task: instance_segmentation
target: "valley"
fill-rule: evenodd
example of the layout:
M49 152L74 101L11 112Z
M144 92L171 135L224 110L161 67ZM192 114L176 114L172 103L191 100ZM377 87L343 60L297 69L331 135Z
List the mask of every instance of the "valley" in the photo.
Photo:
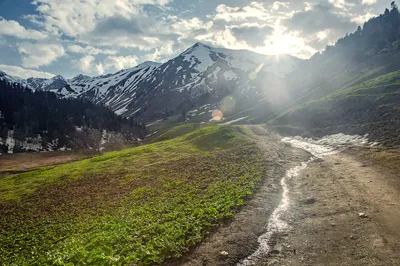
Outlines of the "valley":
M202 126L193 124L171 130L159 136L155 143L84 159L76 154L49 161L31 155L22 173L5 171L13 162L2 161L0 183L1 242L0 257L8 264L42 263L59 261L77 263L85 261L91 264L122 265L133 263L140 265L153 265L164 261L163 265L336 265L340 263L347 265L395 265L400 262L398 250L399 201L397 197L400 187L399 168L400 150L370 145L364 137L339 136L336 140L322 139L316 142L298 139L285 139L262 126ZM279 230L269 231L271 218L278 214ZM287 187L282 191L282 178L303 163L297 172L289 175L285 182ZM282 192L286 195L286 207L275 213L282 204ZM262 235L266 236L266 240L259 240ZM60 165L44 166L55 163ZM366 219L359 214L365 213Z
M259 49L265 54L243 49L254 42L239 42L240 29L231 26L237 16L247 31L253 31L258 18L243 15L249 10L221 5L215 11L232 11L236 16L223 16L205 26L216 27L222 18L230 20L217 43L206 29L192 31L189 39L165 32L165 47L153 48L154 35L139 39L141 48L131 46L134 40L122 41L117 51L103 43L97 48L90 46L87 40L71 44L83 36L62 34L61 29L50 27L54 40L65 42L58 51L51 40L32 30L24 32L21 25L14 41L23 67L29 59L30 44L18 42L23 34L29 34L33 41L53 44L52 55L68 60L71 65L65 76L42 72L52 64L33 64L31 71L21 72L22 67L0 64L7 72L0 70L0 265L11 265L235 266L298 265L400 265L400 13L395 2L378 17L371 13L349 19L347 27L368 19L363 26L332 43L331 29L320 28L315 34L314 45L328 44L325 48L309 48L307 59L296 58L285 43L306 44L309 40L297 38L300 30L289 31L288 19L300 19L316 13L323 18L310 23L322 28L333 15L345 19L344 12L332 12L338 9L350 9L358 4L342 1L329 1L326 5L305 3L303 10L289 12L272 27L266 22L262 30L278 36L274 44L261 37L262 45L271 45L274 52ZM126 27L123 20L112 17L110 26L123 27L112 34L133 35L142 34L131 17ZM128 7L140 12L172 11L167 0L160 9L152 9L150 4L125 5L118 1L118 10ZM291 4L277 1L270 8L275 13ZM44 7L34 0L38 11L50 10L50 3ZM0 24L17 26L0 16ZM357 5L375 5L377 1L363 1ZM2 34L11 32L0 29L0 46L4 43ZM184 25L199 24L197 17ZM67 68L61 64L54 71ZM146 25L149 31L156 25ZM11 75L8 70L23 76ZM172 14L167 20L177 19ZM173 46L170 39L177 39Z

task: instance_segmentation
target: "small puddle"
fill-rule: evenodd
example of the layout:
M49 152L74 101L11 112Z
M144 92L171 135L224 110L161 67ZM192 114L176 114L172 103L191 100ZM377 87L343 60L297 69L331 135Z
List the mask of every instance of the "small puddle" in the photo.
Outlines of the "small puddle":
M291 227L283 220L282 215L288 210L290 201L289 194L288 180L298 176L301 171L307 168L308 164L317 158L322 158L322 157L340 152L340 147L350 144L357 145L371 144L368 141L367 136L354 136L339 134L323 137L320 140L306 139L300 137L288 138L283 138L282 142L290 143L293 147L305 150L312 154L313 156L310 160L288 170L280 182L283 192L281 201L277 208L273 212L268 221L265 233L258 237L259 248L255 252L237 264L237 266L246 266L255 265L262 259L270 255L280 235L288 231Z

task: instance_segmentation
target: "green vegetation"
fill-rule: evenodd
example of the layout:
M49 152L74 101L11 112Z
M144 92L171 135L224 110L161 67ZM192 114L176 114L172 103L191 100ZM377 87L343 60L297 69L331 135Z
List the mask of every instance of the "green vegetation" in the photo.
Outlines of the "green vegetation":
M400 154L399 150L389 150L385 151L380 151L373 154L372 159L377 163L382 166L383 166L388 169L390 169L397 172L397 174L400 170Z
M277 118L272 119L270 123L282 117L292 114L292 113L305 108L314 108L318 112L322 112L332 110L332 106L330 104L326 105L328 101L334 101L354 97L364 97L381 98L385 96L391 95L400 94L400 69L399 71L395 71L385 75L380 76L364 82L355 86L340 89L322 98L315 100L309 102L301 105L296 106L284 112ZM376 107L388 107L396 109L398 105L395 101L394 103L388 103ZM371 105L372 107L372 100Z
M175 127L162 134L154 139L153 141L161 141L168 140L187 134L194 131L198 129L200 129L200 124L194 123L187 123L189 124L185 124L178 126Z
M337 91L327 96L322 100L331 100L337 98L356 96L381 96L385 94L400 94L400 70L398 71L392 72L367 81L355 86L349 88L345 88Z
M7 176L0 180L0 261L5 265L148 265L161 262L168 258L181 256L188 248L201 240L208 231L222 219L231 217L235 212L255 190L265 171L264 159L258 149L238 132L243 131L240 127L214 127L204 128L171 140L105 154L99 157L52 167L41 168L30 172Z

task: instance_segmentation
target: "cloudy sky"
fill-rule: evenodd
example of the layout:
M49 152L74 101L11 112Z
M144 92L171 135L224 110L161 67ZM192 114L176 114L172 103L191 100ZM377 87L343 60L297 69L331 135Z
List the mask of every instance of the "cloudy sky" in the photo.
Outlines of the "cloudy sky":
M348 32L352 32L367 19L383 12L385 8L390 6L390 1L376 0L320 0L304 2L296 0L277 1L257 0L129 0L0 0L0 69L10 74L26 78L30 76L51 77L56 73L70 78L81 73L89 75L100 75L131 67L148 60L162 62L177 55L198 41L217 47L236 49L246 49L265 54L275 54L286 53L302 58L308 58L312 55Z

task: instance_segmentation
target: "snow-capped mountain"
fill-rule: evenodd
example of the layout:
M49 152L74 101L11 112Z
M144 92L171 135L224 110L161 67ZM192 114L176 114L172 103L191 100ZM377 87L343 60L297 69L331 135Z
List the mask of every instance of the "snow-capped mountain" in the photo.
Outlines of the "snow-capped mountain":
M184 109L191 109L205 104L218 102L227 95L235 96L238 105L250 105L258 102L266 90L275 89L267 87L271 82L282 78L296 67L300 60L291 56L268 56L242 50L234 50L214 48L198 42L193 46L175 58L154 69L152 73L138 84L128 108L124 115L139 115L146 120L153 120L162 118L165 113L178 114Z
M151 62L146 62L133 68L122 70L113 74L94 77L79 75L71 79L66 79L61 76L56 76L50 79L32 78L25 80L18 80L1 72L0 76L7 77L10 81L24 83L32 89L51 91L63 97L85 98L110 107L115 113L125 116L136 116L146 121L157 119L165 116L179 113L184 109L189 109L204 104L220 102L223 97L230 95L241 101L238 105L250 105L255 103L261 98L266 96L265 92L276 88L268 85L282 78L296 68L300 60L289 55L271 56L259 54L245 50L231 50L211 47L201 43L197 43L179 55L163 64Z
M31 89L36 90L49 91L54 93L63 97L78 97L79 93L71 89L70 83L68 80L63 77L59 75L56 76L50 79L36 78L30 78L26 80L26 82Z
M5 80L11 83L19 83L24 85L25 86L26 86L26 82L25 80L18 77L8 75L8 74L0 70L0 80Z
M153 62L145 62L133 68L122 70L114 74L95 77L91 77L80 75L68 81L72 89L80 94L80 97L87 98L95 102L104 104L104 105L108 106L119 115L125 114L129 110L128 105L135 99L136 93L142 81L151 76L154 70L158 68L161 64Z

